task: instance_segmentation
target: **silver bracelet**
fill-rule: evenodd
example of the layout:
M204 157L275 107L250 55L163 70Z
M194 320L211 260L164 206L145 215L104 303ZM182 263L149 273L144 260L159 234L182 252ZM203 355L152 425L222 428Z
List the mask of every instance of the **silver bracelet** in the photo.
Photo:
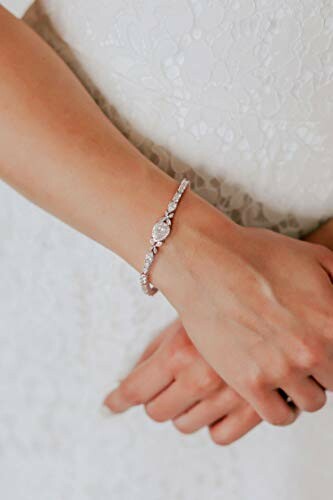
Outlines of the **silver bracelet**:
M172 227L172 218L173 218L179 202L184 192L191 182L188 179L184 178L181 182L176 192L168 205L163 217L158 220L153 227L150 242L151 246L145 257L143 270L140 274L140 284L144 293L148 295L154 295L158 290L150 281L149 277L150 269L153 263L156 253L157 255L158 250L169 235Z

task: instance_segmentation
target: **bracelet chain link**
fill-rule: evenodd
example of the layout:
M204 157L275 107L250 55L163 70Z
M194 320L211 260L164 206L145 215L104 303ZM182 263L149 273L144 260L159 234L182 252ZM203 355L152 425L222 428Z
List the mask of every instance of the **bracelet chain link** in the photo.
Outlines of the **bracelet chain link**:
M162 217L154 224L150 241L151 246L145 257L143 269L140 275L140 284L144 293L151 296L155 294L158 290L150 281L150 270L159 249L171 232L172 222L175 213L179 202L183 194L190 183L189 179L183 178L176 192L168 205L167 209Z

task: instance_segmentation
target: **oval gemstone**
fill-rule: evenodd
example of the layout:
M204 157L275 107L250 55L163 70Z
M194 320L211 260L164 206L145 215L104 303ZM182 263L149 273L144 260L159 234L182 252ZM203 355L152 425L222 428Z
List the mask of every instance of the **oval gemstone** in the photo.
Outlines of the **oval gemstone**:
M155 242L163 241L169 235L170 231L170 227L166 222L162 221L158 221L153 227L152 232L152 237Z

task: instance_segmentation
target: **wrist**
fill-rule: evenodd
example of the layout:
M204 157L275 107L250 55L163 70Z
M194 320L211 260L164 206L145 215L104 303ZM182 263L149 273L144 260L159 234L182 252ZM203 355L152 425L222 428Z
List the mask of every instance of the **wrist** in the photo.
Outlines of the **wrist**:
M220 254L224 254L226 249L235 244L239 236L239 226L202 198L192 191L187 190L180 203L173 221L172 233L165 244L161 248L159 258L156 262L156 266L152 270L152 280L154 284L176 308L179 312L189 300L194 300L197 291L201 285L201 281L207 274L206 266Z

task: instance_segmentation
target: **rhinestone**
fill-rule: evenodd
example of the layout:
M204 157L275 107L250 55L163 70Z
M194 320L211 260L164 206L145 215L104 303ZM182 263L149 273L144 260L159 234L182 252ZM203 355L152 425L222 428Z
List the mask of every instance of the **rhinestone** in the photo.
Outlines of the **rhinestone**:
M158 221L154 226L152 232L152 239L156 242L164 241L169 234L170 232L170 227L166 222L162 221Z
M151 262L153 261L153 254L152 252L148 252L150 253L146 254L145 259L145 261L150 263Z
M159 247L160 247L169 234L171 229L172 219L177 208L177 205L183 194L186 188L190 183L185 177L180 184L176 192L168 205L163 217L158 220L153 227L152 234L150 240L150 247L148 252L145 256L144 266L140 278L141 287L144 293L148 295L154 295L158 290L149 280L149 271L155 256L158 252Z
M177 203L175 202L170 202L168 205L168 212L173 212L176 208L177 207Z

